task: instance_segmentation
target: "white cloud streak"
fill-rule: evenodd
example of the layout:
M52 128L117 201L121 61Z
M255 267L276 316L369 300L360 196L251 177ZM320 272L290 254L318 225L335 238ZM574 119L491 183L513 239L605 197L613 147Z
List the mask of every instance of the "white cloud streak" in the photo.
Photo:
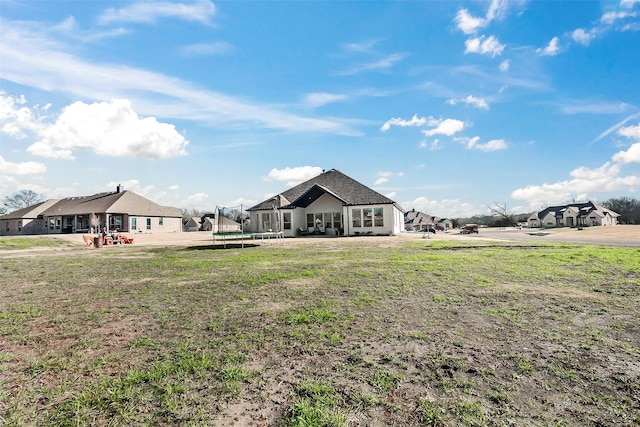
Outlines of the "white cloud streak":
M0 69L0 78L19 84L47 91L59 91L84 99L103 101L118 98L130 99L138 112L143 115L203 122L207 126L233 128L246 126L248 122L252 126L296 132L322 132L345 135L357 134L344 123L334 120L306 117L285 112L277 107L244 100L202 88L180 79L154 72L120 65L92 63L63 52L63 48L49 38L15 23L0 19L3 29L3 36L0 40L4 64Z
M200 0L187 4L180 2L166 2L160 1L154 2L136 1L129 5L120 9L112 8L106 10L99 18L99 22L104 24L115 22L152 23L156 22L159 18L172 18L184 20L190 22L198 22L202 24L209 24L211 19L216 14L216 9L213 3L207 0Z
M479 98L472 95L470 95L465 98L453 99L448 100L447 102L452 105L455 105L460 102L477 108L485 110L489 110L489 105L485 99Z
M553 56L557 55L560 51L559 42L559 38L557 37L553 37L550 41L546 47L537 49L536 52L543 56Z
M479 36L481 37L472 38L465 41L465 53L472 53L485 54L489 55L493 57L501 55L506 45L500 43L495 36L490 36L486 38L483 36Z
M288 167L281 169L273 168L266 177L262 178L266 181L275 181L286 182L286 186L293 186L303 182L321 174L324 170L320 167L308 166L303 166L299 167Z

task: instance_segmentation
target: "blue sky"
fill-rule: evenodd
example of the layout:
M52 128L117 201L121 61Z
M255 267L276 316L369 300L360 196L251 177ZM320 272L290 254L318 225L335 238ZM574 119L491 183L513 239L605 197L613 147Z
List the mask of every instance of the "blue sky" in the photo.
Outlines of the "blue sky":
M314 2L298 1L150 2L24 1L0 0L0 198L28 188L52 199L114 190L118 183L162 205L209 210L217 206L253 205L327 169L337 169L399 202L402 207L451 218L485 213L495 201L518 213L575 200L603 201L618 196L638 197L640 166L640 0L604 1L512 1Z

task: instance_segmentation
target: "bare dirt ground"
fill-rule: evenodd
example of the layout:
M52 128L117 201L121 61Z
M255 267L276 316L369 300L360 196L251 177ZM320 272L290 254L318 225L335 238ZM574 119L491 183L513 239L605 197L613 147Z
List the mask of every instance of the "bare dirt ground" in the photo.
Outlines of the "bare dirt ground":
M340 245L393 246L407 241L434 240L484 240L540 242L549 242L591 244L609 246L640 247L640 225L620 225L604 227L590 227L580 230L573 228L552 229L482 228L478 234L463 235L454 230L448 233L440 232L436 234L414 233L403 233L397 236L358 236L345 238L333 237L318 237L286 238L284 242L273 239L257 240L245 239L246 244L275 245L281 244L295 245L321 241L330 245ZM149 233L127 234L135 239L134 245L157 246L201 246L213 244L211 232L184 232L182 233ZM79 245L84 245L81 235L59 235L60 238ZM230 240L229 244L239 243Z

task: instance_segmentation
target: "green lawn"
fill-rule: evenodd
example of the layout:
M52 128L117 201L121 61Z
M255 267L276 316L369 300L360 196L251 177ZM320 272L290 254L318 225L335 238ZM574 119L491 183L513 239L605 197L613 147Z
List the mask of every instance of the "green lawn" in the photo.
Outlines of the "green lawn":
M65 246L24 251L9 251L11 238L0 242L0 425L175 425L334 426L381 425L415 426L574 425L638 425L640 417L640 250L570 245L505 245L433 241L395 244L382 248L372 236L369 244L352 244L350 239L314 239L302 245L267 245L241 249L120 247L99 250Z

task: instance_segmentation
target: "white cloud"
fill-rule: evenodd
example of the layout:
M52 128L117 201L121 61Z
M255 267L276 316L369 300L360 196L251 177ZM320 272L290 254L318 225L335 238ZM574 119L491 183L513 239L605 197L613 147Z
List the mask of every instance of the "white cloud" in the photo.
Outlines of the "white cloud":
M187 196L185 200L187 206L200 206L203 204L208 200L209 196L205 193L200 192Z
M493 57L501 55L506 45L500 43L495 36L490 36L486 39L485 36L479 36L481 37L471 38L465 41L465 53L472 53L487 54Z
M469 13L467 9L462 9L458 11L454 20L458 28L465 34L472 34L476 33L478 29L486 26L487 22L485 19L481 18L474 17Z
M480 18L472 16L467 9L463 9L459 10L454 19L457 27L465 34L475 34L478 29L486 27L495 19L503 18L509 5L509 0L492 0L487 11L485 18Z
M622 7L633 8L636 3L640 3L640 0L621 0L620 3L620 4Z
M194 44L182 47L181 51L184 55L191 56L202 56L219 55L228 53L233 51L235 47L231 44L226 42L212 42L208 43L202 43Z
M625 151L621 151L615 154L612 159L616 162L624 164L631 163L640 163L640 122L637 126L633 126L625 127L620 128L617 133L622 136L623 136L637 140L638 142L634 143Z
M602 167L595 169L580 167L570 172L571 179L550 184L534 185L514 190L511 195L512 199L528 201L533 210L540 206L558 204L574 198L573 195L588 198L589 194L604 192L616 192L624 190L632 190L640 185L640 176L629 175L625 176L620 176L621 170L617 163L606 162Z
M35 29L27 24L3 20L2 49L2 78L13 83L46 91L56 91L68 94L77 99L108 100L115 98L131 99L139 114L167 118L175 118L203 123L208 126L237 128L249 124L253 127L272 128L295 132L324 132L345 135L357 134L348 125L346 120L305 117L283 111L282 107L234 97L204 89L182 79L150 71L114 64L102 64L87 61L69 54L73 50L46 34L47 29Z
M501 139L491 140L483 144L479 143L480 139L479 135L474 137L460 137L454 138L454 141L459 142L464 144L467 149L472 150L476 150L480 151L487 152L502 150L507 149L508 145L505 140Z
M64 108L60 116L54 124L40 132L41 139L28 148L29 153L45 157L73 159L73 150L88 150L100 155L122 157L131 157L161 159L185 155L188 142L175 129L173 125L158 122L154 117L141 118L131 107L130 100L114 100L109 103L105 102L88 104L78 101Z
M622 127L618 130L618 134L625 137L638 139L640 142L640 123L636 126Z
M318 107L326 105L332 103L344 101L348 99L348 96L343 94L335 94L323 92L321 93L310 93L306 95L304 100L306 104L312 107Z
M558 37L553 37L545 48L540 48L535 51L538 53L544 56L553 56L558 54L560 50L559 45L559 41Z
M426 136L431 136L439 134L451 136L460 131L464 129L465 125L464 122L456 119L446 119L438 122L436 128L428 130L423 130L422 133Z
M263 178L266 181L279 181L286 182L286 186L293 186L303 182L321 174L324 170L320 167L308 166L304 166L300 167L292 167L294 168L287 167L283 169L279 169L275 168L271 170L267 176Z
M507 59L507 60L502 61L499 66L500 71L501 71L505 72L509 70L510 66L510 60Z
M179 2L154 2L136 1L129 5L119 9L109 8L98 18L101 23L120 22L151 23L158 21L156 20L160 18L173 18L180 19L191 22L199 22L203 24L208 24L217 11L214 4L207 0L200 0L187 4Z
M374 71L385 70L390 68L394 66L408 56L410 56L406 53L394 53L375 61L356 65L349 69L345 71L338 73L340 75L352 75L367 71Z
M380 177L374 182L374 186L376 186L384 183L389 182L389 178L385 177Z
M478 213L479 209L465 202L455 199L431 200L424 196L422 196L410 201L400 203L406 211L413 209L424 213L443 218L453 218L470 217Z
M26 138L29 133L37 132L42 128L42 124L40 123L33 110L39 111L37 106L32 109L22 105L27 103L23 95L17 98L10 96L5 96L3 92L0 92L0 132L8 135L13 138L20 139ZM45 112L48 107L46 106L43 109Z
M174 191L178 191L180 188L180 186L178 185L172 185L168 187L169 190Z
M489 110L489 105L485 99L475 97L472 95L470 95L465 98L455 99L451 99L447 101L449 104L454 105L460 102L473 106L477 108L485 110Z
M390 181L388 180L393 176L393 172L387 171L383 171L385 172L378 172L378 174L379 178L374 182L374 185L379 185ZM402 176L403 174L398 172L397 176Z
M587 46L595 37L595 33L592 31L587 33L584 29L580 28L574 31L571 36L573 40L580 44Z
M0 154L0 176L4 176L8 175L15 176L34 175L46 173L47 169L43 163L31 161L25 162L12 162L6 161Z
M627 12L608 12L603 14L601 18L601 22L605 24L610 25L619 20L631 17L632 18L637 16L637 13Z
M384 123L380 130L384 132L385 131L389 130L391 126L410 127L421 127L434 119L430 118L429 119L422 117L418 117L416 113L410 120L406 120L399 118L393 118Z

